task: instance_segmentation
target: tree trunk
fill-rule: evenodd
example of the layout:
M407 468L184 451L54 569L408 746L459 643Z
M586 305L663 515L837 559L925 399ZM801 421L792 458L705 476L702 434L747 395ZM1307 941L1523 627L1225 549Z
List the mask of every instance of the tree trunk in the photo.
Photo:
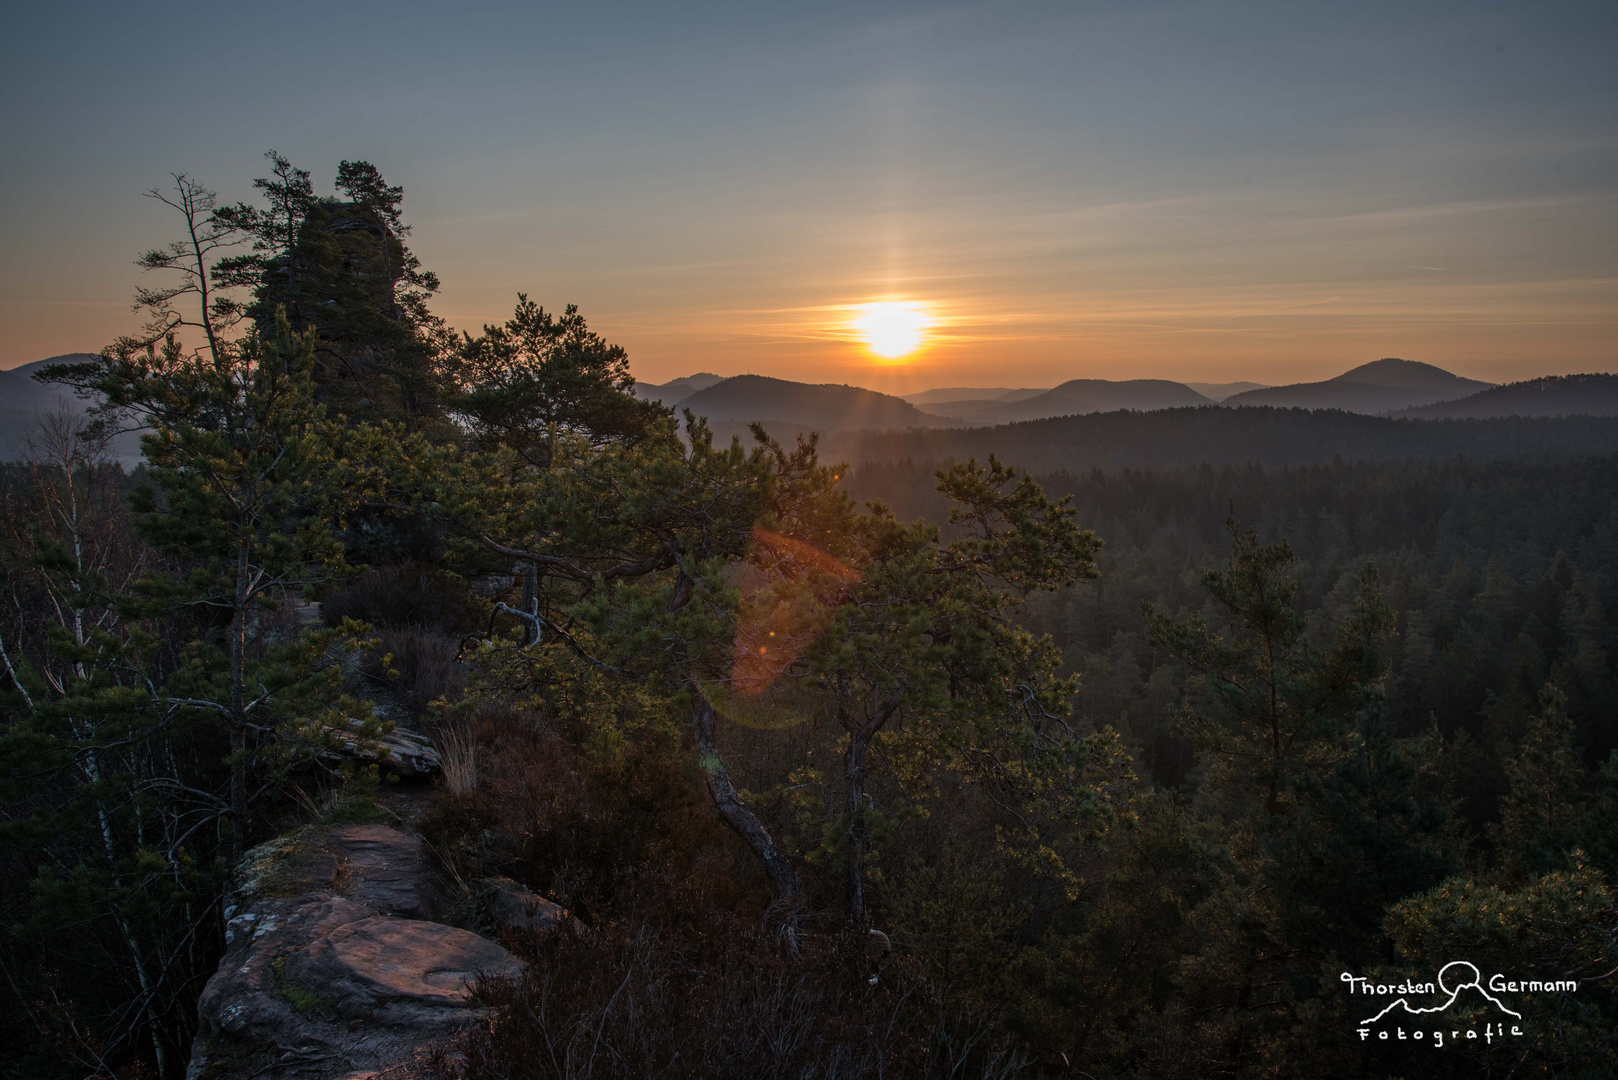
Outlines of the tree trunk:
M228 652L229 662L229 735L231 759L230 786L230 806L235 827L232 841L232 861L239 861L244 853L248 829L247 806L247 727L245 684L245 646L248 601L248 549L244 544L238 548L238 570Z
M870 836L864 811L866 771L866 753L872 733L870 727L845 723L850 741L845 763L845 807L850 845L848 896L850 919L856 930L863 929L869 920L863 884L865 860L870 848Z
M130 953L141 992L141 1011L152 1046L160 1077L169 1076L168 1062L155 1012L153 984L139 943L126 917L114 907L111 913ZM116 884L119 880L119 858L117 845L105 802L98 797L96 801L96 809L110 880ZM96 751L92 750L85 759L85 773L91 783L99 785L103 772Z
M798 874L788 858L778 849L764 824L743 802L720 759L716 742L716 712L696 680L692 678L693 708L692 721L696 748L710 794L723 820L751 849L765 869L778 899L795 906L802 898L802 886Z
M839 721L850 738L845 757L845 814L849 844L848 902L851 923L857 930L866 928L870 919L864 884L864 869L871 845L867 805L866 785L868 776L867 753L874 737L896 713L903 697L897 693L881 701L869 712L852 704L854 696L847 679L839 681ZM855 719L860 716L865 717L863 724Z
M538 612L539 575L537 563L527 562L524 567L521 606L523 613L537 616ZM539 643L539 625L536 619L524 622L523 645L529 646Z

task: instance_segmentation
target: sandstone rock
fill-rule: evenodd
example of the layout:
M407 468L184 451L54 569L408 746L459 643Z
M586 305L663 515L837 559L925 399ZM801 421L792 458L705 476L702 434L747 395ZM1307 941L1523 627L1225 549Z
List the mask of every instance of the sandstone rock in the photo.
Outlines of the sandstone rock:
M441 767L440 755L427 735L397 726L393 731L383 735L363 738L339 736L339 740L343 754L366 761L375 761L386 771L390 771L403 778L424 777L438 772ZM363 723L359 718L353 718L348 721L350 729L359 729ZM331 759L342 756L332 752Z
M339 1020L360 1020L429 1035L452 1029L463 1022L467 992L480 974L513 977L520 973L520 963L500 946L466 930L420 920L375 916L338 926L286 957L282 977L323 1000Z
M402 778L429 776L442 768L440 755L427 736L401 727L381 738L386 766Z
M310 827L255 848L243 862L227 908L227 951L198 1004L201 1026L188 1074L191 1080L293 1080L329 1080L383 1070L418 1057L428 1043L486 1015L466 995L479 973L516 976L521 964L502 947L471 932L423 920L431 908L431 892L419 838L381 825Z
M348 898L370 906L380 913L416 919L427 918L430 913L429 871L422 853L420 837L380 825L349 825L335 828L330 831L331 842L343 855L340 874L335 883L336 891Z
M229 923L236 909L247 911L260 900L318 894L341 896L367 906L379 913L415 918L429 918L431 905L429 873L418 836L380 825L343 825L306 828L260 845L249 851L237 872L235 884L227 904L226 918Z
M250 850L236 872L234 886L228 899L225 914L228 923L237 907L243 910L260 899L293 896L314 892L335 893L335 880L339 867L339 857L325 845L317 831L306 829L269 841Z
M497 930L522 935L551 932L571 917L560 906L532 892L516 881L503 877L492 877L479 882L478 897L480 906Z
M349 923L373 916L374 910L341 898L315 895L303 898L273 898L262 901L255 910L238 913L227 922L227 951L215 975L207 982L198 1006L206 1033L249 1042L330 1047L337 1043L331 1034L313 1023L309 1000L283 993L285 954L308 941L315 940Z

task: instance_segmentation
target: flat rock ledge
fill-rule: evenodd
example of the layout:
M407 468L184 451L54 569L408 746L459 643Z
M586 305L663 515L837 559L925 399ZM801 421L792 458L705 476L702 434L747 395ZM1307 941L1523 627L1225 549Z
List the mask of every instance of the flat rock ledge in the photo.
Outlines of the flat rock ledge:
M199 1002L200 1025L187 1080L338 1080L396 1069L424 1053L429 1044L483 1018L487 1012L468 1003L468 990L480 975L516 977L521 963L505 948L475 933L430 921L432 896L418 837L380 825L312 827L261 845L248 853L226 906L227 950Z

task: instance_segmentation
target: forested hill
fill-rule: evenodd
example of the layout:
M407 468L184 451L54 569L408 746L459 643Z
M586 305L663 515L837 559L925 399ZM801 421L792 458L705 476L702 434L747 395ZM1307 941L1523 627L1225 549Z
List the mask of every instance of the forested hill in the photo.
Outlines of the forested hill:
M673 405L698 392L723 381L724 377L705 372L700 372L693 375L675 379L663 384L637 383L634 389L635 396L643 400L654 400Z
M0 371L0 461L18 460L25 456L31 443L39 440L41 418L50 414L78 416L84 413L89 404L62 387L40 383L32 376L49 365L81 363L96 360L93 353L72 353L52 357L5 371ZM131 468L140 458L139 436L134 432L124 432L114 437L109 447L112 456Z
M829 456L853 462L980 460L992 453L1036 473L1131 467L1168 467L1256 463L1271 466L1300 466L1334 461L1441 460L1459 457L1474 461L1531 459L1551 455L1598 455L1618 452L1618 418L1598 417L1416 421L1369 416L1333 410L1204 407L1141 413L1127 411L1064 417L967 430L925 430L833 438L825 447Z
M1618 416L1618 375L1598 373L1543 377L1487 389L1465 398L1409 410L1405 415L1414 418L1486 418L1510 416Z
M1338 409L1371 414L1380 414L1456 399L1488 388L1490 384L1461 376L1429 364L1395 358L1384 358L1352 369L1327 381L1255 389L1232 395L1224 400L1225 404L1235 406L1267 406L1287 408Z
M804 430L879 430L956 425L959 421L928 415L903 399L857 387L829 384L812 385L755 375L742 375L720 381L681 400L680 407L715 422L773 421Z
M979 424L993 424L1123 409L1145 411L1210 404L1212 400L1178 382L1156 379L1114 381L1095 379L1075 379L1035 396L1013 400L956 401L926 406L927 411L944 416L953 416Z

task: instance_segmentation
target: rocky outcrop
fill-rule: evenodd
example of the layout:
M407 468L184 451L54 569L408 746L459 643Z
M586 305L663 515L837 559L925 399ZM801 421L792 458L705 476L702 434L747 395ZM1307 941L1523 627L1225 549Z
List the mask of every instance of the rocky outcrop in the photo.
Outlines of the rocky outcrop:
M402 727L397 727L393 731L381 737L381 760L386 770L406 779L425 777L440 771L441 765L440 755L426 736Z
M468 990L480 975L515 976L521 965L505 948L470 931L430 921L434 897L418 837L382 825L312 827L255 848L244 862L227 907L227 951L198 1004L201 1024L188 1075L191 1080L331 1080L388 1069L422 1053L425 1045L480 1019L485 1014L468 1000Z
M383 772L405 779L421 778L440 772L441 757L427 736L395 724L394 730L380 735L364 735L360 733L366 723L357 717L347 720L348 730L329 729L331 737L328 749L322 751L321 757L333 763L349 759L367 763L376 762Z
M283 985L292 984L325 997L335 1018L352 1022L363 1021L417 1035L449 1031L467 1019L466 992L478 973L513 974L517 965L503 948L471 932L431 922L384 916L371 916L331 927L311 942L286 955L281 974Z
M479 881L478 898L480 910L497 934L521 937L552 932L571 920L567 912L556 904L533 893L520 883L506 877L493 877Z

